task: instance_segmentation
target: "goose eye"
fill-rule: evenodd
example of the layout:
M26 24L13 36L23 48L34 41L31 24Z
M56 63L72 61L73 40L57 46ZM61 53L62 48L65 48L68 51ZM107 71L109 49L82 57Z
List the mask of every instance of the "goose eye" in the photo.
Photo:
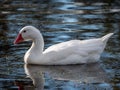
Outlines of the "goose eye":
M25 33L26 33L26 30L22 31Z

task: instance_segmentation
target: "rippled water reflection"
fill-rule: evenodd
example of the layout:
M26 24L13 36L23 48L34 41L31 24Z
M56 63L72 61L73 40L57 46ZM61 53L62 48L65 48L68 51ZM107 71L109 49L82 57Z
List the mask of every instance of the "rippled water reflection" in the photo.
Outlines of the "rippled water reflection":
M13 45L13 41L16 36L18 32L23 26L28 25L32 25L40 29L41 30L45 40L45 48L56 43L65 41L73 39L87 39L96 37L100 37L110 32L115 32L114 36L110 39L108 43L104 53L102 54L101 61L105 69L109 74L110 72L111 81L110 83L112 87L111 89L115 89L116 90L120 89L120 60L119 62L120 54L120 1L118 0L112 0L114 1L108 0L103 0L99 1L93 0L51 0L43 0L39 1L35 0L27 0L23 1L19 0L0 0L0 6L1 4L0 11L0 88L3 90L6 88L14 88L16 89L14 81L16 80L19 81L24 81L26 80L23 66L24 66L23 57L24 54L29 47L31 43L23 43L17 46ZM71 87L72 89L70 90L77 90L73 87ZM27 80L30 81L28 78ZM65 85L62 86L66 86L66 83Z

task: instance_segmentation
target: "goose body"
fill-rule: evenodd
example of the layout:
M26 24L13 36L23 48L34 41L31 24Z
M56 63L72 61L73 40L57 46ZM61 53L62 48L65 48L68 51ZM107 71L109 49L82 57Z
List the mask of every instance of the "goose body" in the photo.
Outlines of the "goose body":
M39 30L36 28L32 26L24 26L20 31L15 41L13 42L16 44L21 42L24 41L32 40L32 42L33 42L31 47L26 53L24 57L24 59L25 63L30 64L34 64L51 65L61 65L74 64L91 63L98 62L101 54L103 51L105 47L108 40L113 33L110 33L100 38L84 40L72 40L56 44L49 47L45 50L43 50L44 48L44 41L42 36Z

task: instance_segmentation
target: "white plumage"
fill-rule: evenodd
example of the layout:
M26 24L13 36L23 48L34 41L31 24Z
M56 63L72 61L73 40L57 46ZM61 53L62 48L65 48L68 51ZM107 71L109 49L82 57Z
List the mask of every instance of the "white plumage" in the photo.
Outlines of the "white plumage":
M44 43L43 38L39 30L32 26L27 26L23 28L22 28L18 36L21 36L22 40L17 37L17 38L14 43L18 43L22 41L31 40L33 41L31 48L27 51L24 57L25 63L31 64L35 64L52 65L62 65L73 64L90 63L98 62L99 58L105 47L108 40L113 33L110 33L106 35L101 38L92 39L86 40L72 40L56 44L49 47L45 50L43 52Z

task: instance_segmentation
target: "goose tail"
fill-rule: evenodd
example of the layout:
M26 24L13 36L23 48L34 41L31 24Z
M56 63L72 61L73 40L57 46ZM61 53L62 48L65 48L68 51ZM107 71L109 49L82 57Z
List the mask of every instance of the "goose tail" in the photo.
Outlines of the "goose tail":
M102 37L102 40L105 44L108 40L108 39L115 33L110 33Z

